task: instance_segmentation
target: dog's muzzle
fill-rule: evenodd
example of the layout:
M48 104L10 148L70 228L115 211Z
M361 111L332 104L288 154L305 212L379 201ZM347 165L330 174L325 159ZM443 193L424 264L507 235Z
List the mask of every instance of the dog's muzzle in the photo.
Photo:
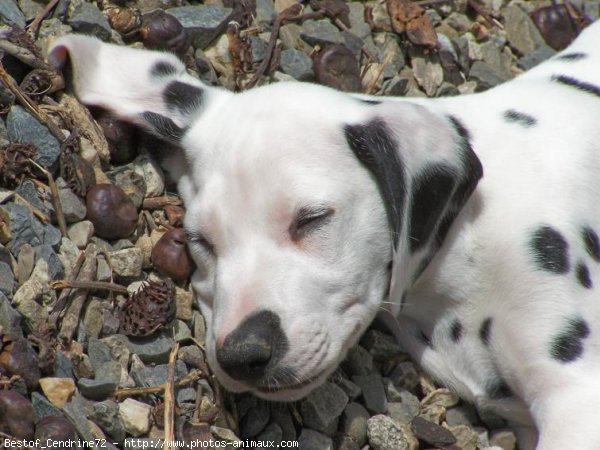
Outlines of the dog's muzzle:
M216 359L223 370L234 380L253 386L258 387L264 384L267 379L275 374L278 364L288 350L288 341L282 328L279 316L272 311L264 310L255 313L248 317L233 331L227 335L222 344L216 351Z

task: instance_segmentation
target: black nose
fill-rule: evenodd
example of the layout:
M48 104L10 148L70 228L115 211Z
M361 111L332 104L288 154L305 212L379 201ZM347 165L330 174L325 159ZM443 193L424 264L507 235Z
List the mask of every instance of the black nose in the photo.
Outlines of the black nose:
M269 367L273 367L287 351L287 340L280 323L280 319L274 312L263 310L253 314L245 319L239 326L226 337L221 348L217 349L216 356L221 368L231 377L236 380L253 382L263 377Z

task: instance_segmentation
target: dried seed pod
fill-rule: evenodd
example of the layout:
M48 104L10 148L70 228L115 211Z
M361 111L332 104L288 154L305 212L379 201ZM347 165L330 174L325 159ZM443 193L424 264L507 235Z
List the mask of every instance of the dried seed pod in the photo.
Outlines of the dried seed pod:
M127 163L134 159L136 155L136 146L135 142L136 134L135 128L131 125L118 120L114 116L109 113L103 112L96 119L96 121L102 129L108 143L110 156L112 163L121 164Z
M161 10L155 10L143 16L143 22L140 31L143 43L147 48L154 49L168 50L180 54L184 53L189 45L186 31L180 22L173 16Z
M87 215L87 219L91 221L98 236L107 239L114 239L125 238L131 235L136 226L138 218L137 210L130 198L126 195L122 189L117 186L109 184L98 184L89 190L86 197Z
M108 7L105 11L111 26L114 29L122 35L129 35L138 30L142 24L142 18L140 10L138 8L118 7Z
M82 197L86 195L87 191L96 184L96 179L94 170L91 164L82 158L78 154L71 152L62 152L59 159L60 167L60 172L61 176L66 182L69 187L73 192Z
M14 188L21 182L23 178L31 174L31 164L29 159L33 158L36 152L33 146L28 143L12 143L0 148L0 187Z
M34 69L26 75L20 85L21 89L30 96L34 97L52 93L64 89L65 86L63 77L55 71L40 69Z
M65 441L77 438L77 434L73 425L66 418L57 416L48 416L43 418L36 424L35 431L35 439L38 439L43 442L47 442L49 439L53 441Z
M126 335L133 336L148 336L156 332L166 324L173 320L175 316L175 288L174 284L171 280L167 279L163 281L149 281L145 283L135 292L130 297L119 312L120 328L120 332Z
M162 274L171 278L176 281L182 281L187 279L191 274L195 266L187 250L184 230L180 228L174 228L169 230L161 237L152 250L151 259L156 269Z
M38 385L39 379L41 376L38 357L31 345L25 338L20 338L12 339L5 336L3 339L3 346L0 355L0 366L10 375L18 375L24 380L29 390L34 390Z
M574 5L570 1L563 4L558 4L554 3L548 6L537 8L531 15L532 20L540 31L544 39L549 46L558 51L565 48L576 38L583 28L589 24L587 17Z
M19 439L32 439L34 432L34 416L33 407L30 401L21 394L15 391L7 390L0 390L0 430L4 430L10 435Z

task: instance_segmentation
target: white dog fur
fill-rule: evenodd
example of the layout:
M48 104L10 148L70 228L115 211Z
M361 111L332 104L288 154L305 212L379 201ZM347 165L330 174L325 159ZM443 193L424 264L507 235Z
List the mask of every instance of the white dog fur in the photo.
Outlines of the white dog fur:
M70 35L55 42L48 59L58 69L71 57L74 90L83 103L101 107L184 149L165 159L164 166L176 179L187 209L185 223L191 253L198 267L191 280L208 327L206 346L209 363L223 385L231 391L250 391L269 400L299 399L328 377L383 306L397 318L396 335L405 349L430 375L481 407L491 407L513 421L533 421L539 431L538 450L598 450L600 444L600 228L600 22L589 26L569 48L518 78L481 94L439 99L357 97L307 83L278 83L237 94L207 86L186 73L184 65L173 55L109 45L89 37Z

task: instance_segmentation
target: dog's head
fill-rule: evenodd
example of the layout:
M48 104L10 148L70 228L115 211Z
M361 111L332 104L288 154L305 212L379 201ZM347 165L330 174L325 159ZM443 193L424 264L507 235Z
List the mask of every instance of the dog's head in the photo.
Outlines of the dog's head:
M481 177L481 168L468 143L468 138L457 120L413 104L368 102L316 85L294 83L276 84L237 94L206 86L186 73L183 64L172 55L108 45L89 37L69 36L56 42L48 58L55 67L62 67L70 57L74 90L83 103L108 109L118 117L180 147L182 152L169 158L165 167L176 175L187 210L185 222L189 248L198 268L191 279L208 327L206 348L210 365L224 386L233 391L249 391L269 399L294 399L303 396L331 374L374 317L390 290L396 302L430 261L453 220Z

